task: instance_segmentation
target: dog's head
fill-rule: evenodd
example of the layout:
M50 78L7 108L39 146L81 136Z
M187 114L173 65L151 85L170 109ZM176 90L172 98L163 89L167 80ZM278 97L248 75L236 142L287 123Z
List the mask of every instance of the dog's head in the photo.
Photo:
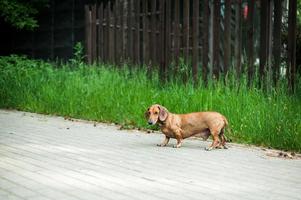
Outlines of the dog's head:
M145 116L148 121L149 126L150 125L153 125L157 123L158 121L163 122L167 119L168 115L168 110L164 107L160 105L156 104L151 106L150 106L145 113Z

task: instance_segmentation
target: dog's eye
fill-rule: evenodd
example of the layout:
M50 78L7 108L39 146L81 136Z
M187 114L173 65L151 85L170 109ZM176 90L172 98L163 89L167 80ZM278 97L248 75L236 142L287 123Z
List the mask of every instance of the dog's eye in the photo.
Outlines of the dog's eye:
M157 115L158 113L159 112L155 112L153 113Z

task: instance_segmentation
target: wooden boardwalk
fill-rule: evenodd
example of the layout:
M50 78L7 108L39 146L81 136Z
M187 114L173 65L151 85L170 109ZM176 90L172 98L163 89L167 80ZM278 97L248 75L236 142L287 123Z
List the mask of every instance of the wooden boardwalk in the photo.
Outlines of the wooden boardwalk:
M28 199L32 200L43 199L75 199L79 200L110 199L114 200L123 199L180 199L232 199L301 199L301 160L287 160L267 157L264 152L257 148L243 147L231 144L229 150L216 150L209 152L203 149L209 143L197 140L185 140L182 148L176 149L171 147L175 140L168 147L162 148L156 146L164 137L159 134L147 134L136 131L119 131L118 127L102 124L94 124L90 122L65 120L60 117L54 117L23 112L0 110L0 199Z

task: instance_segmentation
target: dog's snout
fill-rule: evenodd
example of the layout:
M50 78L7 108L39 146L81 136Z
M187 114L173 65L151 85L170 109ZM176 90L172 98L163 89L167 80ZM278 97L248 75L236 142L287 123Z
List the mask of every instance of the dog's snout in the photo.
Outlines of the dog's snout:
M148 121L148 124L151 125L154 123L152 121Z

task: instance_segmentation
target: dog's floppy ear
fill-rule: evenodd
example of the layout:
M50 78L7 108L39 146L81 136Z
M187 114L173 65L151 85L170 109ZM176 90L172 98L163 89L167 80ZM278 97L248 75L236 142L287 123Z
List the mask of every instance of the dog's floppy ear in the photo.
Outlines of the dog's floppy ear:
M166 108L162 106L158 105L160 106L158 106L160 111L159 114L159 120L161 121L165 121L168 115L168 112Z

